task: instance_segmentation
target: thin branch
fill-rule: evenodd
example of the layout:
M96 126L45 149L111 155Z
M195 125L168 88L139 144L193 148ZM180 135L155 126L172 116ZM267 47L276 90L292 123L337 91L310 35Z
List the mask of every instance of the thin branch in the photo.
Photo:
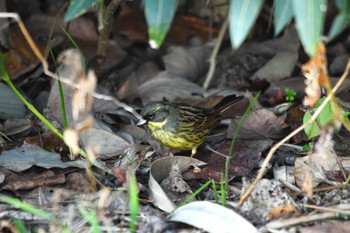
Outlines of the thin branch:
M211 56L209 60L210 65L208 73L205 81L203 85L203 88L206 89L208 88L212 79L213 78L216 66L216 58L223 40L225 34L227 29L229 20L229 16L227 16L220 30L218 37L217 37L215 46L212 52Z
M111 31L111 30L113 23L114 14L116 10L124 0L115 0L111 1L107 8L107 9L103 18L103 24L102 22L103 27L100 33L99 40L98 39L97 55L100 56L104 57L106 56L107 44Z

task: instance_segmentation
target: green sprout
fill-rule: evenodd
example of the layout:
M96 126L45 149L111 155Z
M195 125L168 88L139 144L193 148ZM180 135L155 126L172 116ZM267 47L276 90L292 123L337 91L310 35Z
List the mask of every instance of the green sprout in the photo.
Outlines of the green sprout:
M306 144L302 147L302 149L305 153L306 152L312 149L313 148L313 144L314 143L310 142Z
M286 97L285 98L287 102L294 102L296 94L297 94L295 90L292 89L287 87L288 88L285 88Z

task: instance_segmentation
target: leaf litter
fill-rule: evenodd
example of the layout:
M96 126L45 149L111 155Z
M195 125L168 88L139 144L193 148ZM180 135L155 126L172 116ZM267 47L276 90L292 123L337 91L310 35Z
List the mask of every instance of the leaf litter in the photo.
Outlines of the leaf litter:
M305 63L295 31L291 29L280 38L248 43L234 53L230 47L224 45L217 59L216 79L212 82L209 91L202 88L211 48L202 33L210 30L202 19L191 16L177 16L175 26L178 31L170 33L163 51L151 51L145 44L147 40L144 22L135 19L140 18L140 11L122 11L120 19L116 18L114 40L110 39L107 63L97 69L98 77L93 77L82 67L81 52L71 49L70 43L56 24L54 31L54 52L65 57L57 70L62 79L71 81L76 87L63 83L63 89L68 125L76 134L70 145L84 148L89 155L88 160L97 162L101 167L92 166L85 158L78 156L73 161L69 161L69 151L61 139L52 137L40 123L19 103L15 107L15 115L11 112L4 114L19 118L2 121L1 133L11 138L4 138L0 159L0 189L5 193L29 202L52 213L74 232L87 232L91 227L83 221L79 206L98 210L100 225L109 231L129 231L128 223L131 212L127 190L131 173L136 173L140 205L138 215L138 232L159 232L171 229L188 229L199 228L209 232L222 232L218 226L226 226L227 231L251 232L286 228L290 233L296 230L295 224L299 224L299 232L327 232L330 226L340 232L349 230L349 223L336 221L337 216L329 209L348 215L349 206L338 207L349 199L349 187L345 182L349 172L347 150L338 145L348 145L348 137L332 125L328 125L314 142L314 147L309 153L278 149L275 155L279 158L270 161L270 167L241 208L237 209L237 202L250 186L270 148L302 123L302 114L294 114L295 108L302 112L301 104L305 95L301 87L299 64ZM97 89L101 93L118 96L120 100L138 111L147 103L155 100L191 104L210 107L228 93L246 96L245 102L227 113L228 120L223 120L198 150L195 158L186 157L189 153L165 148L152 138L148 129L135 126L136 118L122 106L106 100L93 98L92 93ZM97 36L91 18L85 17L73 21L69 31L89 60L89 67L93 67ZM46 106L45 113L60 131L64 130L58 82L45 77L46 87L38 91L33 84L30 93L49 91L49 97L37 94L41 106ZM34 56L28 57L19 53L13 43L8 58L7 63L10 75L20 83L30 75L42 76L42 69ZM228 190L226 207L215 204L215 193L222 197L227 157L231 149L231 140L251 94L257 93L257 87L263 87L258 106L254 107L243 124L234 146L231 161L228 167ZM48 13L34 13L26 22L34 36L48 35L56 20ZM339 76L343 74L349 54L341 46L335 47L327 46L334 59L329 62L330 74ZM306 75L309 80L307 104L317 103L320 93L317 89L321 84L327 88L328 73L323 73L320 80L315 79L316 74L309 70ZM296 89L295 103L279 112L271 109L285 102L285 87ZM9 211L1 208L0 219L22 216L21 220L30 225L29 219L34 219L21 210ZM216 183L216 191L210 185L183 207L176 208L178 204L195 192L209 179ZM349 85L347 79L337 94L342 105L347 106ZM308 142L306 137L298 135L289 140L287 145L299 148ZM180 27L179 22L186 22L200 34L199 39L188 42L192 29ZM39 224L45 223L47 232L57 228L42 218L35 218ZM3 96L0 108L4 109L15 97ZM319 70L327 69L327 62L313 59ZM128 16L127 26L119 21ZM333 86L340 78L330 78ZM111 173L100 169L104 165ZM320 210L309 204L328 209ZM321 224L322 219L333 220ZM11 28L11 34L19 33ZM291 164L285 161L293 157Z

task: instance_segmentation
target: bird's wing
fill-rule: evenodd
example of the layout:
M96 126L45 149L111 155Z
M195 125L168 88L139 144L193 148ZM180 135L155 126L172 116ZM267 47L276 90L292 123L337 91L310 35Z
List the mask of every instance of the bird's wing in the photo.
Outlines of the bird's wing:
M181 125L178 126L185 129L187 128L191 128L192 130L196 130L211 129L215 124L217 122L218 116L217 114L211 113L200 108L191 107L185 106L181 106L180 113Z

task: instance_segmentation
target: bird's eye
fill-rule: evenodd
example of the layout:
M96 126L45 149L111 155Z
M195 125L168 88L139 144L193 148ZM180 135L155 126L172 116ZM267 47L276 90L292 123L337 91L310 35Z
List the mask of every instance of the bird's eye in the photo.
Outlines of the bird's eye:
M148 113L147 116L148 119L152 119L154 117L154 113Z

